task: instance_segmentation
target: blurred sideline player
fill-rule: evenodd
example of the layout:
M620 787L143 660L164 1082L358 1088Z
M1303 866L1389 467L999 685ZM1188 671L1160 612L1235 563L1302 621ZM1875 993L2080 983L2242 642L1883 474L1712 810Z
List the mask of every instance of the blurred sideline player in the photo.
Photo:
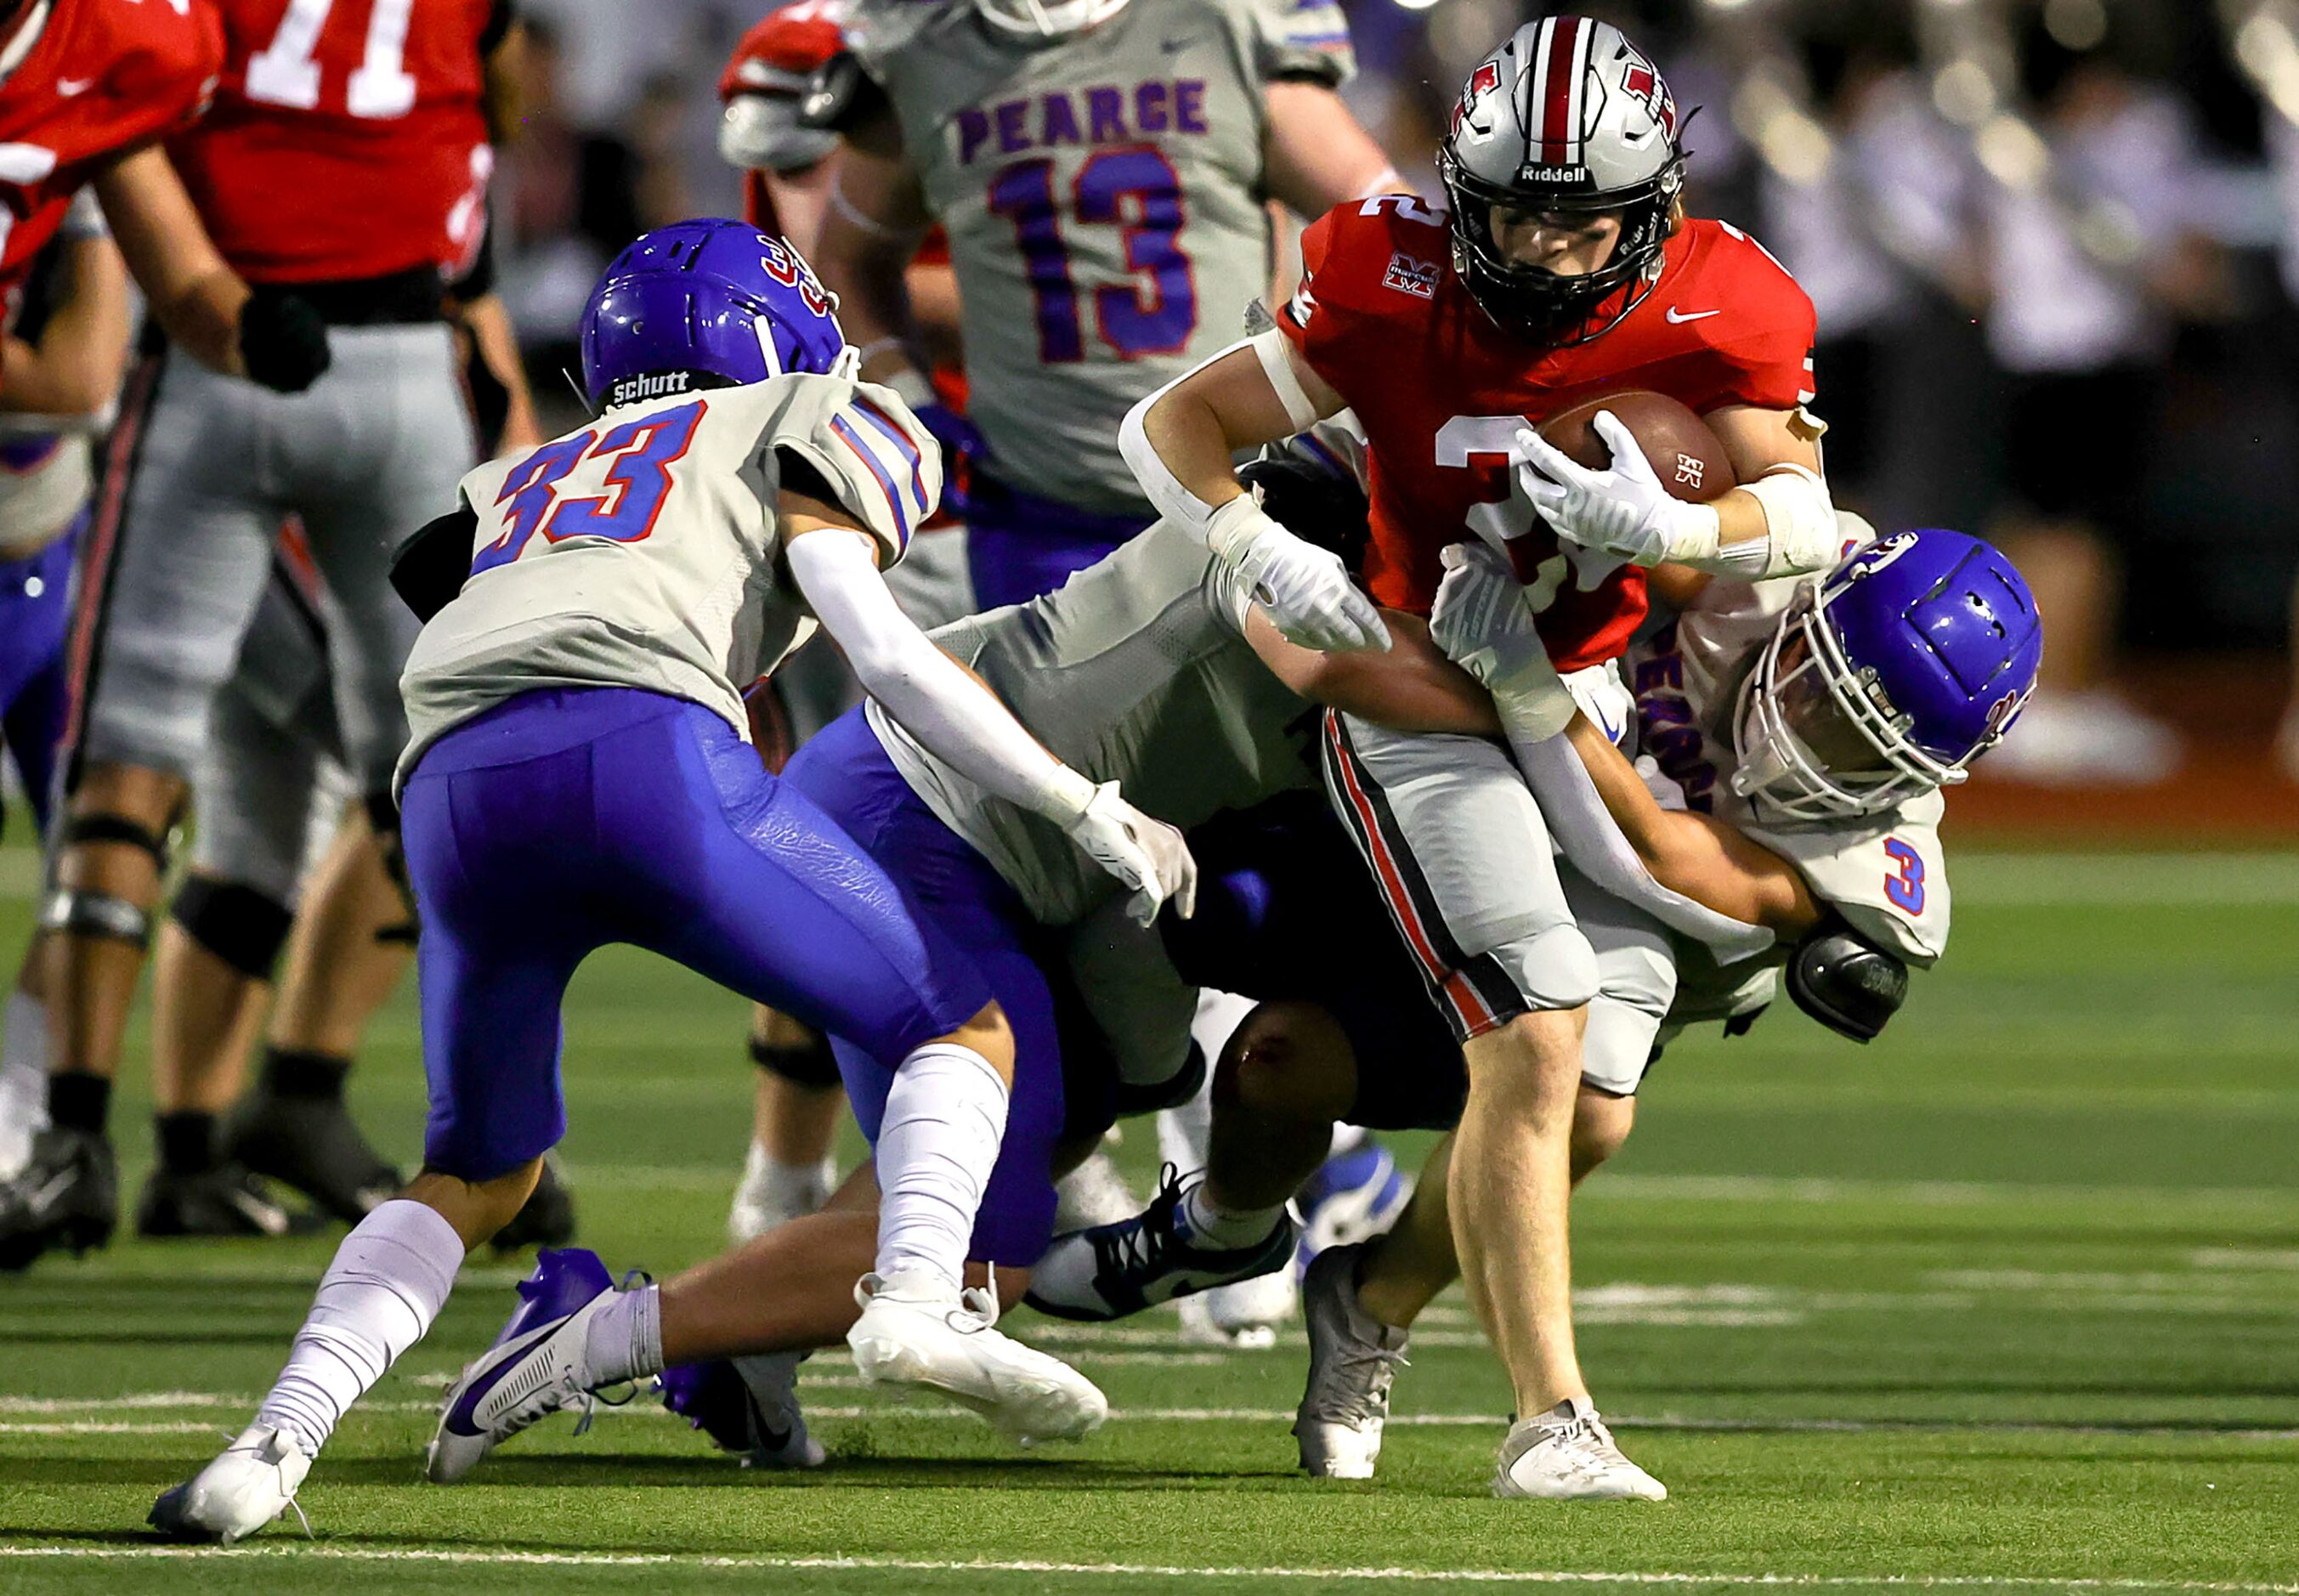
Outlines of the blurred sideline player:
M901 269L931 221L946 227L959 284L969 392L965 428L952 436L974 454L968 486L968 557L977 605L993 609L1050 591L1157 519L1117 450L1117 428L1130 404L1236 339L1248 306L1266 294L1275 272L1269 198L1312 218L1340 202L1401 187L1393 165L1335 92L1354 70L1345 13L1330 0L944 0L928 5L859 0L849 23L856 55L827 79L848 94L834 117L848 140L840 155L819 260L872 374L920 406L931 399ZM1375 1148L1350 1176L1378 1194L1395 1184L1391 1161ZM840 97L826 91L809 111L820 114Z
M1231 472L1232 453L1352 407L1370 442L1374 541L1366 577L1376 598L1414 611L1434 598L1442 549L1471 535L1509 548L1560 669L1596 668L1617 657L1646 611L1643 568L1668 559L1745 579L1825 568L1836 556L1836 526L1810 414L1813 310L1789 274L1737 229L1683 217L1681 119L1656 66L1610 25L1565 15L1521 28L1466 82L1439 157L1453 212L1393 196L1336 209L1304 235L1305 281L1271 333L1193 371L1127 417L1125 453L1160 510L1239 569L1255 572L1280 629L1308 647L1383 646L1381 618L1342 570L1259 513ZM1658 1496L1662 1488L1606 1442L1601 1455L1578 1444L1596 1414L1573 1349L1569 1288L1569 1131L1595 962L1550 861L1551 826L1501 749L1478 738L1406 736L1329 716L1329 786L1389 896L1399 935L1420 948L1470 1059L1471 1092L1448 1177L1469 1298L1515 1383L1521 1428L1508 1444L1519 1489ZM1705 506L1673 499L1627 430L1606 420L1611 470L1581 471L1532 433L1531 421L1610 388L1656 388L1708 420L1743 486Z
M55 238L7 305L4 353L0 353L0 746L12 762L30 806L34 838L46 836L70 703L68 648L76 550L87 521L94 483L92 434L109 422L126 362L131 325L128 277L92 191L80 192ZM46 1121L45 1022L40 1006L39 935L37 931L6 1002L0 1035L0 1179L13 1174L28 1158L31 1135Z
M746 219L764 232L784 237L809 259L816 252L831 185L837 133L802 124L799 109L816 73L842 51L846 0L805 0L771 12L742 38L722 77L721 154L745 176ZM762 1010L755 1015L750 1050L758 1068L752 1136L729 1217L729 1234L738 1243L824 1204L837 1183L833 1145L844 1100L826 1041L784 1017ZM934 627L974 610L963 523L954 512L955 484L901 562L886 574L890 592L922 628ZM764 690L782 717L772 738L780 759L859 700L853 677L828 639L818 637L778 668ZM945 239L937 231L925 237L907 270L907 289L925 346L935 353L932 378L937 402L954 413L964 406L964 379L957 363L957 295Z
M1573 1137L1575 1185L1626 1141L1645 1068L1687 1025L1717 1021L1739 1035L1785 986L1800 1009L1855 1041L1872 1040L1905 1000L1908 966L1928 969L1946 951L1951 905L1938 829L1946 786L2003 739L2034 686L2043 639L2034 600L2012 564L1983 541L1931 529L1872 542L1824 578L1704 586L1671 624L1632 649L1638 766L1566 700L1502 561L1468 561L1439 595L1436 636L1492 685L1519 758L1562 780L1584 769L1626 835L1656 876L1726 913L1773 929L1775 955L1722 969L1646 917L1612 903L1593 916L1604 981L1591 1014ZM1295 1430L1311 1475L1369 1477L1380 1449L1391 1377L1419 1311L1460 1273L1443 1179L1429 1179L1388 1235L1322 1255L1306 1287L1312 1367ZM1414 1037L1350 1023L1413 984L1393 943L1387 972L1314 971L1265 1026L1249 1026L1246 1047L1274 1052L1292 1083L1320 1082L1292 1111L1311 1125L1370 1071L1439 1099L1463 1093L1457 1049L1432 1025ZM1254 967L1261 933L1223 942L1223 880L1209 873L1209 952ZM1569 726L1564 736L1534 740L1525 706L1545 700ZM1322 927L1349 923L1313 885L1308 907ZM1505 1448L1495 1490L1517 1494Z
M889 390L858 383L855 357L804 261L741 223L701 221L650 233L611 265L584 320L585 389L604 414L585 430L466 478L456 510L425 527L401 561L401 585L428 619L405 677L413 733L402 776L408 866L426 927L419 951L432 1110L423 1175L353 1231L327 1275L286 1368L250 1428L195 1479L159 1500L153 1522L179 1537L234 1541L278 1517L342 1414L429 1326L466 1253L516 1212L565 1123L559 1078L561 1000L575 967L608 942L643 945L869 1049L870 1067L848 1079L876 1144L882 1201L875 1268L846 1299L842 1326L865 1379L942 1389L1020 1436L1075 1437L1106 1416L1100 1392L1073 1370L997 1333L995 1293L964 1290L969 1256L1020 1265L975 1226L984 1187L1000 1154L1017 1054L983 976L807 801L761 768L735 686L768 670L819 621L839 637L870 693L917 736L998 792L1047 818L1133 892L1145 916L1194 885L1181 836L1058 761L899 612L879 577L940 496L931 437ZM499 1440L577 1396L585 1373L641 1377L725 1333L668 1287L621 1291L571 1252L545 1257L513 1326L451 1390L428 1460L433 1480L457 1480Z
M482 244L492 151L484 106L486 65L513 26L508 0L457 0L421 10L222 0L225 55L212 110L148 159L174 172L230 266L261 287L253 305L294 304L333 355L328 378L304 395L278 399L228 384L161 349L140 375L112 440L119 536L92 554L87 682L50 899L50 1126L0 1208L0 1262L20 1266L52 1247L102 1245L116 1220L116 1175L105 1123L127 1013L150 939L170 831L179 818L215 702L269 578L272 542L286 514L299 513L321 575L338 720L352 772L386 839L392 835L388 777L406 736L395 677L416 628L386 580L389 543L446 498L477 452L444 294Z

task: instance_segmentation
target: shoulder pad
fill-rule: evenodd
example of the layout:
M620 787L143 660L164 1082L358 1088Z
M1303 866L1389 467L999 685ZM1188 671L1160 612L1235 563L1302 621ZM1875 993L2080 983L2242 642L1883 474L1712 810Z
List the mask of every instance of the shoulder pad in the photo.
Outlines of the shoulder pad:
M1905 1002L1908 988L1908 967L1896 956L1863 940L1850 927L1839 922L1819 928L1797 945L1786 966L1786 983L1791 998L1801 1010L1830 1029L1863 1044L1874 1039Z
M891 389L848 378L801 373L771 379L760 388L773 390L759 441L766 450L790 450L821 474L840 504L882 544L884 567L899 561L917 528L931 517L940 500L943 484L941 450L925 427Z

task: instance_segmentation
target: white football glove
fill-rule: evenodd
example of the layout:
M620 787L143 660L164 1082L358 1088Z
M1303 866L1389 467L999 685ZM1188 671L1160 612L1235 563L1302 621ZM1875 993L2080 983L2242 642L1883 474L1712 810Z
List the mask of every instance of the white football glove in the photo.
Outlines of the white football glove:
M1326 652L1390 649L1391 639L1376 607L1355 585L1340 558L1298 537L1264 512L1253 495L1244 495L1220 506L1207 521L1207 544L1213 555L1237 576L1285 638L1299 646Z
M1085 809L1065 829L1071 840L1103 869L1134 892L1128 906L1129 916L1146 927L1154 922L1162 906L1170 899L1183 919L1193 914L1197 893L1197 867L1181 831L1137 810L1124 799L1116 782L1100 784Z
M1598 411L1592 426L1612 453L1611 467L1599 470L1581 466L1529 428L1517 432L1515 441L1520 481L1537 511L1561 540L1645 568L1666 561L1714 559L1720 544L1720 517L1712 506L1689 503L1673 498L1659 479L1631 432L1609 411ZM1592 591L1610 570L1602 565L1581 565L1578 582L1582 591Z
M1512 736L1541 742L1563 731L1578 707L1549 658L1523 586L1506 557L1485 544L1449 544L1440 554L1447 571L1439 586L1431 619L1431 635L1443 651L1486 686Z

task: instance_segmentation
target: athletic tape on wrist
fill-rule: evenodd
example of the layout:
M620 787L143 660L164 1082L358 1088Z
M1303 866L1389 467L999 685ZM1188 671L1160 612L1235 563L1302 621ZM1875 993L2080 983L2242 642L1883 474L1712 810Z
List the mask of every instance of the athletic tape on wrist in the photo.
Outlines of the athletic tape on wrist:
M1822 570L1835 563L1841 536L1826 480L1806 468L1789 462L1776 466L1745 488L1764 508L1768 529L1765 562L1761 576L1769 578Z

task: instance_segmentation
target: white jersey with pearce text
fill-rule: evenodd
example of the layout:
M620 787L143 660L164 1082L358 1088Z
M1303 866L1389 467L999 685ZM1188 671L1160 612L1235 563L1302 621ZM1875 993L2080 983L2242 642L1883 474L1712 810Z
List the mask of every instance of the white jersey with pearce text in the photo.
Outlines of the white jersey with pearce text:
M1633 752L1649 756L1683 788L1689 808L1722 819L1795 865L1815 897L1838 912L1861 935L1917 968L1930 967L1941 956L1948 936L1951 901L1938 830L1945 799L1935 790L1873 815L1829 821L1784 820L1730 786L1738 761L1730 728L1741 686L1802 583L1810 578L1786 578L1751 585L1716 581L1672 622L1632 645L1623 661L1636 703L1637 736ZM1682 959L1679 1003L1672 1020L1720 1018L1755 1006L1753 984L1772 979L1771 966L1715 968L1711 960Z
M813 632L815 622L779 570L781 451L805 461L881 547L881 567L892 566L937 505L942 485L939 449L893 392L847 378L797 373L742 387L677 394L610 408L590 426L527 453L483 465L463 479L461 498L477 518L471 575L461 593L423 628L401 681L412 736L398 770L403 782L426 747L457 725L517 694L536 689L595 686L636 687L705 704L749 738L740 688L771 669Z

